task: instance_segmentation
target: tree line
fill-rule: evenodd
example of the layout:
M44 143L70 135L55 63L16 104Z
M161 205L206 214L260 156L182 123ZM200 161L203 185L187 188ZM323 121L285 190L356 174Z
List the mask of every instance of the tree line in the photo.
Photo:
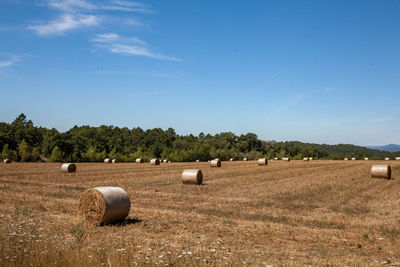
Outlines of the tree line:
M377 159L400 156L400 152L393 153L369 149L364 147L345 144L333 145L324 145L304 143L296 141L287 142L265 141L258 139L257 134L251 133L239 135L229 132L225 132L213 135L201 133L197 136L191 135L178 135L172 127L166 130L158 128L144 130L138 127L130 129L103 125L98 127L84 126L75 126L66 132L34 126L33 122L27 119L24 114L20 114L12 123L0 122L0 145L2 158L25 162L45 161L64 162L102 162L106 157L114 158L122 162L133 162L137 157L148 161L152 158L162 158L177 162L201 160L205 161L216 157L226 160L231 158L240 159L246 157L251 160L263 157L272 158L290 157L292 159L301 159L305 157L312 157L316 159L342 159L346 157L351 157Z

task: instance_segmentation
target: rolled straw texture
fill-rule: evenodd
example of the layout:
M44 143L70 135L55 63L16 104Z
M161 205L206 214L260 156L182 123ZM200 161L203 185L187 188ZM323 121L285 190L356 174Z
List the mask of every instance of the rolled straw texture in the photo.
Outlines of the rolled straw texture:
M80 198L79 203L79 215L86 220L97 225L101 225L109 223L114 223L123 220L129 214L130 206L130 200L128 194L122 188L118 187L105 186L103 187L97 187L89 189L83 192Z

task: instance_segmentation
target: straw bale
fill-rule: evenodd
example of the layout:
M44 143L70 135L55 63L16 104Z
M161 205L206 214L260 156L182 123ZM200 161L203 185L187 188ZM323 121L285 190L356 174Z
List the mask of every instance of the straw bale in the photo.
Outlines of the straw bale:
M391 169L390 165L380 164L378 165L372 165L371 170L371 175L372 177L381 178L391 179Z
M221 160L214 159L216 160L211 160L210 165L212 167L221 167Z
M73 163L65 163L63 164L62 164L61 168L62 172L66 172L71 173L76 171L76 165Z
M118 187L105 186L103 187L97 187L89 189L83 192L80 198L79 203L79 207L78 212L81 217L88 221L97 225L101 225L109 223L114 223L123 220L129 214L130 206L130 200L128 194L122 188Z
M135 162L138 163L142 163L145 161L141 158L137 158Z
M187 169L183 171L182 176L182 180L183 184L194 184L201 185L203 180L203 175L200 169Z
M153 165L160 165L160 160L158 159L151 159L150 164Z
M264 165L268 165L268 161L267 158L262 158L258 159L258 164L259 166Z

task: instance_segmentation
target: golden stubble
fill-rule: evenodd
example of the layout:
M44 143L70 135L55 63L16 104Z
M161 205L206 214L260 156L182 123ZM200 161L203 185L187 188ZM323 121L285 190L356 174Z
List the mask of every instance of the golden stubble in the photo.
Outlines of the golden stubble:
M77 173L61 173L59 164L47 163L24 163L2 164L0 168L0 265L33 266L94 266L161 265L322 265L327 264L356 266L400 263L399 251L400 247L400 162L392 161L384 163L392 165L392 180L371 178L370 172L371 166L379 161L312 161L268 162L268 166L258 166L256 161L223 162L221 168L211 168L209 163L175 163L152 166L148 163L91 164L77 163ZM130 195L131 209L126 221L117 225L97 226L87 223L78 216L79 198L85 190L97 186L117 186L122 188ZM201 169L203 176L203 185L182 185L182 173L183 169Z

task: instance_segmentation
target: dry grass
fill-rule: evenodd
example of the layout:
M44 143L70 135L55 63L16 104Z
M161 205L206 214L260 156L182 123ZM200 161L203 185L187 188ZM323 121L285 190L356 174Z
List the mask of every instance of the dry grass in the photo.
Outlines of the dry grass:
M371 179L369 172L372 161L312 161L270 162L266 168L257 168L257 161L224 162L222 168L210 168L209 163L173 163L155 168L149 164L77 164L77 173L59 173L60 164L28 163L2 164L0 170L0 266L120 266L149 265L154 266L181 265L274 265L341 265L358 266L363 265L400 264L400 162L392 162L393 180ZM79 196L84 190L97 186L118 186L124 188L130 196L132 207L127 220L121 225L112 225L97 227L81 222L77 214ZM184 186L181 180L182 170L199 167L204 174L204 183L200 186Z

